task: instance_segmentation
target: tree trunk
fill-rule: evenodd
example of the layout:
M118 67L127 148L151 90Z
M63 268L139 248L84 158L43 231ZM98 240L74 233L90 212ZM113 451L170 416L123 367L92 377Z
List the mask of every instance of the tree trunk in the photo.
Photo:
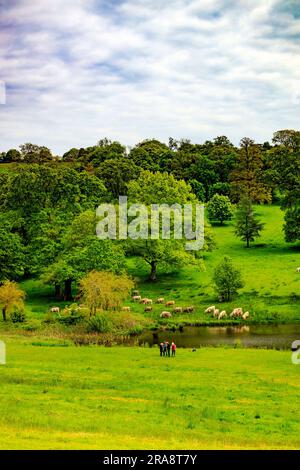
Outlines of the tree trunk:
M61 300L62 295L61 290L61 286L59 284L55 284L55 298L59 300L60 298Z
M251 247L250 246L250 241L248 237L247 239L247 248Z
M67 301L71 301L72 299L72 280L69 279L65 281L64 290L64 300Z
M7 320L6 313L6 307L3 307L2 309L3 321L6 321Z
M149 278L149 280L153 282L157 280L156 274L157 270L157 265L156 261L151 261L151 270Z

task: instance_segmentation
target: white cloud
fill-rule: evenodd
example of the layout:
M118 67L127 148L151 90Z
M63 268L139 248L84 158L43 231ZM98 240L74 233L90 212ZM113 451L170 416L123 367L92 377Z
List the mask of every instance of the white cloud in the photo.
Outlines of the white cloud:
M290 11L276 10L281 3L277 0L230 0L127 0L123 1L61 0L16 0L2 10L0 23L0 79L7 83L7 105L0 105L0 125L1 149L15 147L27 140L46 145L61 154L71 147L92 145L104 135L119 140L130 146L145 138L155 137L165 140L170 136L200 141L226 133L236 144L245 134L260 140L269 140L276 129L298 126L300 69L299 23ZM285 35L278 26L284 24Z

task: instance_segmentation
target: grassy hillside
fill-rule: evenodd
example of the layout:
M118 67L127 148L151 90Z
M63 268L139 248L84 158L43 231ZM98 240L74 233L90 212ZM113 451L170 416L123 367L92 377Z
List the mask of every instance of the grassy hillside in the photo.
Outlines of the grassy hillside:
M300 448L300 429L298 406L300 395L298 366L291 364L290 352L214 348L201 349L194 353L189 350L178 350L176 358L160 357L156 348L151 349L118 347L112 348L62 346L35 341L31 343L7 336L7 365L0 367L0 401L1 449L78 449L82 448L91 449L177 449Z
M245 248L243 243L233 235L233 222L223 226L213 226L213 233L218 247L211 252L205 254L206 271L201 272L194 267L183 269L179 274L167 275L161 274L158 282L154 285L144 281L147 272L136 268L133 260L130 267L132 274L142 280L140 287L143 294L153 298L163 296L168 299L175 299L178 305L194 305L198 307L198 313L194 318L208 318L201 314L206 306L214 304L229 311L235 306L241 306L252 313L252 318L259 320L275 320L300 321L300 276L295 270L300 264L300 246L290 245L285 242L282 230L283 222L283 213L278 206L259 206L255 209L265 224L265 228L260 239L249 249ZM218 304L211 280L213 275L214 268L224 256L230 256L241 271L245 281L245 286L240 292L241 296L233 302Z

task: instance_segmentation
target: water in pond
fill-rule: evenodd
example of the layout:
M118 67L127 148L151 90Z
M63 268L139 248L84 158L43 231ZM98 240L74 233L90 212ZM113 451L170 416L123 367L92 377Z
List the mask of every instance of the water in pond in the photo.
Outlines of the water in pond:
M189 348L198 348L202 346L232 345L239 344L243 347L272 348L281 349L290 349L291 345L294 340L300 340L300 324L283 324L279 325L252 325L212 327L203 326L195 327L184 327L182 331L173 331L158 330L154 332L150 331L145 332L133 340L137 344L141 346L154 346L165 340L174 341L178 347Z

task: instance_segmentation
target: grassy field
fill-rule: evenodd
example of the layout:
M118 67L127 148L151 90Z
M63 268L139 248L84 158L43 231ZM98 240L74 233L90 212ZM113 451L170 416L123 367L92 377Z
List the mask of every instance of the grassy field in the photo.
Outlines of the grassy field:
M282 231L283 221L283 213L278 206L259 206L255 209L266 226L260 238L248 249L233 234L234 226L232 222L224 226L213 226L213 233L217 246L215 250L205 254L205 262L206 270L202 272L193 267L183 269L180 273L171 275L161 274L158 282L154 285L144 281L146 274L146 270L142 271L134 267L134 261L130 267L132 273L141 280L140 287L142 294L154 298L162 296L168 299L176 299L176 304L182 306L191 304L197 306L197 314L189 319L196 320L204 320L208 318L203 313L203 309L212 304L230 312L234 306L242 306L245 310L249 310L256 321L300 321L300 275L296 273L296 267L300 265L300 246L288 244L284 241L284 235ZM212 282L214 268L224 256L230 256L235 264L241 271L246 285L240 292L240 297L233 302L218 304ZM177 317L178 321L184 321L187 316Z
M0 366L0 401L1 449L243 449L300 448L299 402L300 398L299 367L291 363L290 352L215 348L203 348L194 353L189 350L178 350L176 358L160 357L157 349L116 347L112 348L64 346L58 342L43 342L0 335L7 342L7 364Z

